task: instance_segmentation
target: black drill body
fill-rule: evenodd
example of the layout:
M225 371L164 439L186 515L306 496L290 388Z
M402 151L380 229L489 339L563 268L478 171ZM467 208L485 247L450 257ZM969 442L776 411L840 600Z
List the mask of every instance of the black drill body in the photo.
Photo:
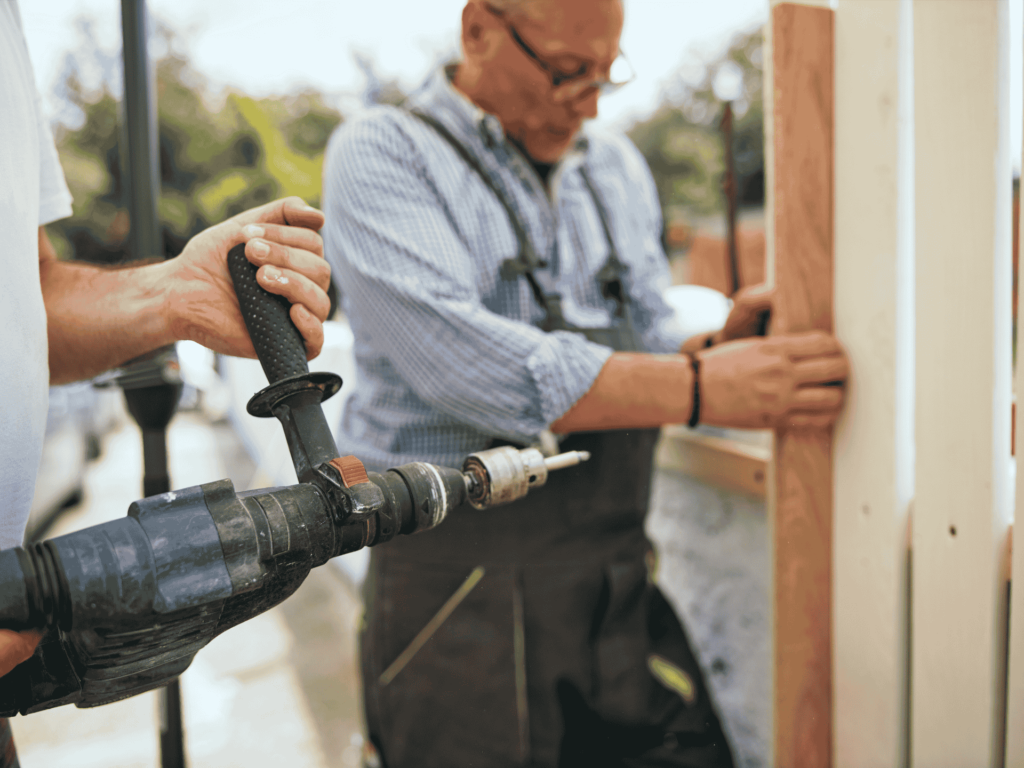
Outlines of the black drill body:
M197 652L220 633L277 605L299 588L311 569L336 556L432 525L439 477L455 506L465 501L465 480L458 470L412 464L381 474L369 473L369 481L385 500L378 510L357 521L332 506L323 490L310 483L236 494L228 479L133 502L126 517L33 545L0 552L0 628L49 627L47 635L34 656L0 681L0 717L65 705L92 706L110 703L163 685L186 670Z
M299 587L310 571L331 558L436 526L450 511L468 501L479 509L512 501L546 482L548 471L586 460L587 456L566 454L546 460L537 449L496 448L469 456L462 471L415 461L380 474L366 471L355 457L339 458L320 403L340 390L341 379L332 373L309 373L303 340L288 317L289 303L260 289L242 246L234 247L227 258L244 319L270 385L250 399L247 410L254 416L279 418L300 483L293 486L236 493L229 479L151 496L133 503L126 517L29 546L0 551L0 629L42 628L46 634L33 656L0 680L0 716L24 714L71 703L83 708L114 702L167 684L187 669L196 653L220 633L279 604Z
M41 628L47 633L33 656L0 680L0 717L27 713L70 703L88 707L114 702L166 684L187 669L196 652L222 632L275 606L294 592L312 569L333 557L435 525L466 499L468 480L458 470L415 463L387 471L346 478L320 404L340 389L341 379L330 373L308 373L303 339L288 317L289 303L260 289L242 244L229 252L228 262L245 321L270 385L249 402L252 415L280 419L300 482L295 486L237 493L228 479L148 497L132 504L126 517L32 545L0 551L0 629Z

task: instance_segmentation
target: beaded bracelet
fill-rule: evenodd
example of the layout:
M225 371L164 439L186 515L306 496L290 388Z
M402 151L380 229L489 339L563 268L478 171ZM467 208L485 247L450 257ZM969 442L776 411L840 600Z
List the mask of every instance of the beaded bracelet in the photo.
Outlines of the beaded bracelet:
M693 371L694 383L692 405L692 409L688 424L690 428L696 427L700 419L700 394L699 359L694 355L690 355L691 366Z

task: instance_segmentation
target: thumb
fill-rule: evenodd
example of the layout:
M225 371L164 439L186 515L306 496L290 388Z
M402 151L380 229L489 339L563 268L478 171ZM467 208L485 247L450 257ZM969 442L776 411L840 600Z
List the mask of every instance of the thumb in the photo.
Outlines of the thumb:
M249 210L239 214L236 218L240 225L252 223L265 223L297 226L315 230L321 229L324 223L325 218L322 212L310 206L303 200L296 196L277 200Z

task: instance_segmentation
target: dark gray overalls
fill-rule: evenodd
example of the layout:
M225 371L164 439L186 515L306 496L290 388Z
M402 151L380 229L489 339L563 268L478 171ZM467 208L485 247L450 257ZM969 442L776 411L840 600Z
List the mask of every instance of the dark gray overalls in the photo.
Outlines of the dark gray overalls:
M593 458L582 465L552 473L544 487L522 501L485 511L463 508L452 513L440 527L411 537L400 537L373 551L367 587L367 616L362 638L362 664L368 732L385 768L491 768L525 766L600 768L616 766L732 766L731 755L704 681L680 622L650 577L654 554L644 532L657 429L578 433L563 439L561 450L588 450ZM532 272L539 264L523 227L499 187L465 148L433 117L416 115L436 130L485 181L505 207L520 244L520 258L507 262L502 274L526 276L546 316L544 330L571 330L619 351L639 349L622 280L626 268L618 258L603 205L585 172L583 177L595 201L609 247L609 257L598 276L605 294L618 302L618 316L612 328L584 329L567 326L558 295L543 292ZM409 658L408 647L428 633L430 638ZM462 602L450 599L461 589Z

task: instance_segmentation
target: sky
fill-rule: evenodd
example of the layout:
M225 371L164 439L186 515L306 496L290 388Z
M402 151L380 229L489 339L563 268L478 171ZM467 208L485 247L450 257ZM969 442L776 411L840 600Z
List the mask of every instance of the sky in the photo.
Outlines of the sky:
M455 50L463 0L157 0L149 0L150 11L177 31L196 68L216 87L230 84L256 96L293 92L307 86L356 101L366 81L354 61L354 51L371 55L383 77L397 78L406 90L419 84L442 53ZM733 35L761 24L767 17L767 0L629 0L621 45L638 75L635 82L600 101L601 119L623 126L650 113L658 104L660 89L678 70L721 53ZM21 12L39 87L45 97L54 91L64 54L76 46L75 18L80 15L92 16L101 45L113 52L120 47L120 3L115 0L20 0ZM1009 0L1011 39L1010 91L1011 149L1016 169L1020 169L1022 107L1022 40L1024 0ZM56 112L53 100L47 100L48 108Z
M353 51L372 55L383 77L396 77L407 90L419 84L442 53L455 50L463 0L297 0L268 2L257 0L149 0L150 11L183 35L185 46L195 66L215 84L233 84L256 96L292 92L306 85L328 93L360 93L365 79L354 62ZM657 103L660 85L690 57L720 53L734 33L755 28L768 17L766 0L629 0L621 44L639 77L628 87L601 100L602 119L617 122L648 113ZM76 45L73 19L80 13L96 18L99 41L114 51L119 44L119 3L114 0L21 0L21 12L40 90L48 94L58 76L63 53Z

